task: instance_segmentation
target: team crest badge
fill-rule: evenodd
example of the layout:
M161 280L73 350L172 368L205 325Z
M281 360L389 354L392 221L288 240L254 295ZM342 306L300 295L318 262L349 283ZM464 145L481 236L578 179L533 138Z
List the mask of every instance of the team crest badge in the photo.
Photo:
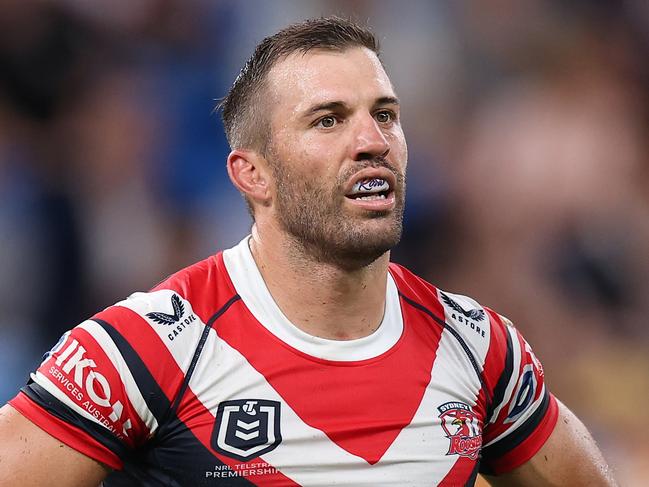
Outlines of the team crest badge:
M458 455L462 457L467 457L473 460L477 459L482 445L481 427L478 418L467 404L460 402L448 402L438 407L440 414L441 424L450 442L449 449L446 455Z
M247 461L260 456L275 449L281 442L280 421L280 403L276 401L256 399L242 399L222 402L218 407L215 425L212 436L212 447L217 451L229 457L243 461Z

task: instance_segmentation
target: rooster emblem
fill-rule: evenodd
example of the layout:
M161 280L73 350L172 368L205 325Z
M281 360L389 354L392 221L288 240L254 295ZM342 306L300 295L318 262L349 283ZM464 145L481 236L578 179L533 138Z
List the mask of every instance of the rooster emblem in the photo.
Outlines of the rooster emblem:
M449 441L449 449L446 455L457 455L475 460L477 459L482 445L482 433L480 420L467 404L459 402L448 402L437 408L440 412L441 425Z

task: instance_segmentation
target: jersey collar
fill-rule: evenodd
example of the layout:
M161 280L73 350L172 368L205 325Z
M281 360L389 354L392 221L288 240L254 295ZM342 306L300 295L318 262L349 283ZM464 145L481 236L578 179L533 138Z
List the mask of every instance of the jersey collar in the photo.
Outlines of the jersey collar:
M251 253L248 243L250 235L234 247L223 252L223 259L228 273L237 292L254 317L271 333L290 346L308 355L325 360L346 362L365 360L374 358L386 352L396 344L403 332L403 321L397 287L389 272L387 282L385 312L382 322L375 332L368 336L352 340L333 340L313 336L301 330L288 320L274 300L267 287Z

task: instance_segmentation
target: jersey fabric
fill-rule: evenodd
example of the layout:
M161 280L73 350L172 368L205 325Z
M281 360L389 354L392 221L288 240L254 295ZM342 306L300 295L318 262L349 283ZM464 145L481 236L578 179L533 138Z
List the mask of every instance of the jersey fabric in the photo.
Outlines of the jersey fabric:
M473 485L478 473L504 473L528 461L550 436L557 419L557 403L544 384L542 366L518 331L504 318L469 298L441 291L397 264L390 264L384 318L378 329L367 337L342 342L310 336L291 324L273 300L254 261L246 239L238 245L179 272L149 292L135 294L67 332L47 355L29 382L10 403L26 417L60 441L115 470L104 480L104 486L234 486L429 485L454 486Z

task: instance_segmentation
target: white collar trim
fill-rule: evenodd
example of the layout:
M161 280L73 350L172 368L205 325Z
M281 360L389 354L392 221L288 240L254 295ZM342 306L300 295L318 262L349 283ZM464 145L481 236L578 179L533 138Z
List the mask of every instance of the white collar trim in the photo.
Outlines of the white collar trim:
M397 287L392 277L388 271L385 313L381 324L375 332L368 336L352 340L332 340L313 336L301 330L289 321L273 299L256 265L248 244L249 235L237 245L223 252L223 259L228 273L238 294L256 319L275 336L297 350L320 359L349 362L371 359L385 353L396 344L403 332L403 321Z

